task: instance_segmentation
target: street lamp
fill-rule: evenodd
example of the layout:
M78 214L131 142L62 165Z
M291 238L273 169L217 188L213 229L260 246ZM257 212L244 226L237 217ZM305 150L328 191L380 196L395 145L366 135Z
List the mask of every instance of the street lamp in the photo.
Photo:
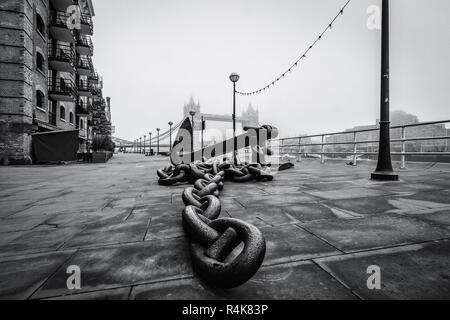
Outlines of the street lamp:
M144 135L144 138L143 151L144 156L146 153L146 135Z
M191 118L192 120L191 137L191 160L193 163L195 159L194 158L194 117L196 114L196 112L194 111L190 111Z
M168 124L169 124L170 130L170 134L169 147L169 151L171 154L172 150L172 130L173 122L170 121Z
M160 153L160 128L157 128L157 155L161 154Z
M141 155L142 151L142 137L140 137L139 140L139 152Z
M382 52L381 57L381 96L380 107L381 111L380 124L379 153L376 171L371 176L372 180L389 181L395 181L399 180L399 176L394 171L392 165L390 142L390 96L389 89L390 85L389 60L389 0L382 0L382 43L381 48Z
M236 130L236 83L239 81L240 77L237 73L233 73L229 76L230 80L233 84L233 113L232 117L233 123L233 152L234 164L237 165L237 151Z
M152 144L152 140L151 136L152 138L152 134L153 133L149 132L149 154L151 157L152 153L152 147L151 142Z

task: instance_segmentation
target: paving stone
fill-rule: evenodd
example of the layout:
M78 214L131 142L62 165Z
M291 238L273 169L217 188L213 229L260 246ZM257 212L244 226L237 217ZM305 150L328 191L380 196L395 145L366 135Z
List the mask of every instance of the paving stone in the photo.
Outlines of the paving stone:
M186 277L192 276L192 270L190 264L189 249L187 243L184 239L168 239L170 240L143 242L135 244L129 244L110 247L82 250L78 252L53 276L47 282L32 298L44 298L110 289L121 287ZM69 265L78 265L81 270L81 290L69 291L66 286L67 276L65 271Z
M450 192L446 191L435 191L431 192L422 192L418 193L413 196L409 197L415 200L419 200L436 203L439 204L450 204Z
M43 300L80 300L84 301L89 300L110 300L114 301L123 300L127 300L131 291L131 287L125 287L127 288L122 288L107 290L98 291L79 294L75 294L45 299Z
M442 226L450 229L450 208L448 209L440 210L435 212L425 213L414 215L414 217L428 221L430 221Z
M145 241L161 239L169 239L173 238L184 237L184 231L182 225L182 219L181 214L177 216L169 216L152 218L145 238Z
M46 279L50 277L75 251L66 251L62 252L20 257L0 260L0 300L22 300L26 299L44 283Z
M285 206L293 204L312 203L318 201L318 199L304 192L299 193L291 194L286 194L282 197L275 195L266 195L262 197L250 197L252 198L244 197L237 197L236 200L242 205L247 208L269 207L278 206Z
M303 226L312 232L341 250L347 252L401 245L405 244L435 240L450 237L449 231L443 228L438 227L417 219L391 214L386 215L380 215L368 216L364 218L342 220L344 219L317 221L304 224Z
M230 215L233 218L241 219L259 226L276 226L299 223L299 221L288 214L280 208L276 207L268 207L264 208L244 208L237 210L226 210Z
M81 228L74 227L68 228L63 228L45 227L43 226L33 230L25 232L19 232L19 236L7 242L0 245L0 256L5 256L18 255L28 253L35 253L47 251L53 251L58 249L70 238L81 230Z
M130 298L138 300L169 300L173 299L188 300L297 300L352 300L357 299L352 293L317 266L310 262L303 262L263 268L247 283L237 288L226 290L215 289L209 287L195 278L169 282L164 282L151 285L138 286L133 289Z
M143 241L148 225L149 219L147 221L111 223L111 222L92 224L83 229L83 230L67 241L64 246L66 248L77 248L93 246L102 246L110 244L115 244L122 243Z
M266 240L266 254L264 262L264 265L268 265L284 263L314 258L322 256L341 254L341 252L312 235L296 226L278 226L280 227L264 228L262 231Z
M324 191L305 191L315 197L316 197L328 200L341 200L345 199L364 198L384 196L389 195L389 192L378 190L373 190L362 188L339 188L338 190Z
M322 266L343 283L354 291L361 297L365 299L390 299L403 300L450 299L450 241L443 241L434 243L415 245L393 249L387 249L321 259L316 260L318 264ZM381 270L381 290L368 290L367 285L368 276L367 271L369 266L378 266Z
M302 222L330 219L335 219L341 217L344 213L339 210L326 205L321 203L307 203L303 204L298 204L285 206L281 207L283 211L287 212L290 216L299 221ZM350 215L346 214L347 218Z
M368 198L362 198L339 200L329 201L325 203L332 207L355 213L364 215L381 214L386 213L392 211L404 211L402 210L415 211L423 209L425 207L418 206L408 202L406 198L403 202L401 198L393 197L372 197Z

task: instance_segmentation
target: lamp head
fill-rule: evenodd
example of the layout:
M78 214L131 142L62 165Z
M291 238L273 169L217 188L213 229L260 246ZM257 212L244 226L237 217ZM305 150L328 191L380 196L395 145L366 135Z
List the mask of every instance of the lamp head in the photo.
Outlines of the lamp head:
M230 78L231 82L235 83L239 81L240 77L237 73L232 73L229 78Z

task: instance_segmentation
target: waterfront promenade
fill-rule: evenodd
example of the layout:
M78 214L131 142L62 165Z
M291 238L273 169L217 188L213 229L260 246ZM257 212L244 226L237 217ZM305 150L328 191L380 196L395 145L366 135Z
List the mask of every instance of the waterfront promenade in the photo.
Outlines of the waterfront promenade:
M250 222L262 229L267 241L267 252L263 266L251 281L230 291L206 287L192 271L187 240L181 226L181 212L184 207L180 197L184 186L162 187L157 184L156 170L168 164L168 158L152 158L131 154L120 154L107 164L78 164L58 166L0 167L0 299L328 299L413 299L450 298L450 165L410 164L407 170L399 170L401 182L372 182L368 179L376 163L370 162L353 167L339 161L329 161L322 165L318 160L308 160L297 164L294 169L277 174L273 182L238 184L227 182L221 196L223 207L222 216L231 216ZM381 268L381 290L367 289L367 267L376 265ZM81 269L81 290L67 290L67 268L74 265Z

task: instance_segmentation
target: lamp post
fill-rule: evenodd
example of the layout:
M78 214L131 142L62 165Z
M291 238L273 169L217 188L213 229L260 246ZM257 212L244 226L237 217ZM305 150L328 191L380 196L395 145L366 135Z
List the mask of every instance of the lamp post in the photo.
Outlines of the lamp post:
M152 134L153 133L149 132L149 154L151 157L152 153L152 141L151 136L152 138Z
M196 114L196 112L194 111L190 111L190 113L192 121L191 138L191 161L194 162L194 129L195 124L194 123L194 117Z
M379 150L378 162L376 170L371 176L372 180L391 181L395 181L399 180L399 176L394 171L392 165L390 142L390 98L389 87L390 83L389 62L389 0L382 0L382 27L381 62L381 88L380 107L381 111L380 122L380 127Z
M234 164L237 165L237 151L236 130L236 83L239 81L240 77L237 73L232 73L229 78L233 84L233 113L232 117L233 123L233 154Z
M202 158L203 158L204 141L204 137L205 123L203 115L201 118L202 131L201 132L201 142Z
M146 153L146 137L148 136L144 135L143 151L144 156Z
M157 128L157 155L161 154L160 153L160 128Z
M142 137L140 137L139 140L139 152L141 155L142 151Z
M171 154L172 150L172 130L173 122L170 121L168 124L169 124L170 130L170 134L169 147L169 151Z

